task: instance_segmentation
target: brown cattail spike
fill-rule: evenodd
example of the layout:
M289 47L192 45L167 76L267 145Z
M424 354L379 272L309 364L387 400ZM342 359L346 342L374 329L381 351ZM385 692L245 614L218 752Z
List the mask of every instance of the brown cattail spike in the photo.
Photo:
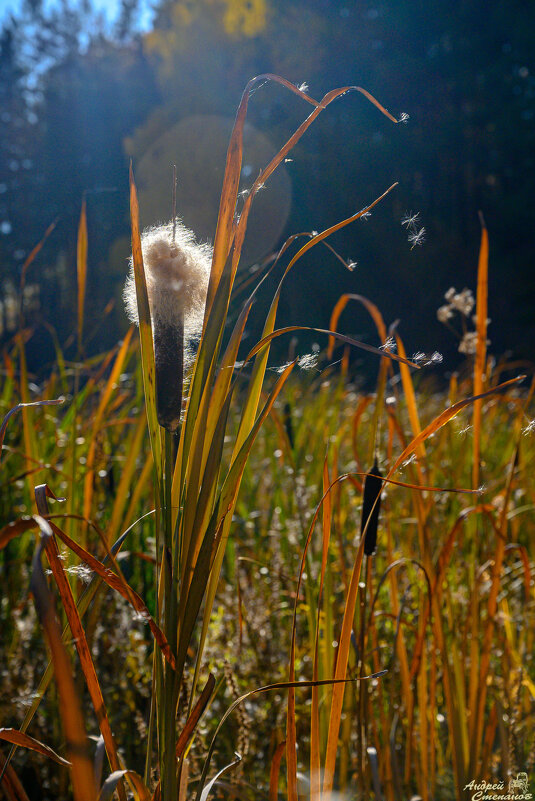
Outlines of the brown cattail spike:
M382 475L378 468L377 457L376 457L370 473L366 476L364 484L362 513L361 522L361 536L365 530L365 536L364 553L368 556L373 554L376 548L377 540L377 533L381 499L382 483Z

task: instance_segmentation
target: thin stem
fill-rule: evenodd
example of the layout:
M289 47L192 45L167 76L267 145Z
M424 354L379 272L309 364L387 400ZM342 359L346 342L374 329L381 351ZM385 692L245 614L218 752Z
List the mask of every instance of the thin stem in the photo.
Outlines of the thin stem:
M176 242L176 197L177 177L176 164L173 164L173 170L172 193L172 219L173 223L172 238L173 246Z

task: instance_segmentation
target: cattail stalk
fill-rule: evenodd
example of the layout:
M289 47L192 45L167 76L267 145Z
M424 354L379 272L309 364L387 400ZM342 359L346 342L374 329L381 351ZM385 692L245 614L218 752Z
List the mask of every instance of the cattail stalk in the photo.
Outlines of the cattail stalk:
M364 552L367 556L372 555L376 549L378 524L380 508L382 485L382 475L379 469L376 456L370 473L366 476L364 484L362 513L361 522L361 537L364 532L365 539Z

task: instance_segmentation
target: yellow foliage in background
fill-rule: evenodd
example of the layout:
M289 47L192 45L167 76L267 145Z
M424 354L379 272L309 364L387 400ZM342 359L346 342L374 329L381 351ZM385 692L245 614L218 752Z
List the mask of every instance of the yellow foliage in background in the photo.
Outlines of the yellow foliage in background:
M230 35L252 37L257 35L263 31L266 26L267 9L265 0L224 0L225 9L223 21L226 32Z

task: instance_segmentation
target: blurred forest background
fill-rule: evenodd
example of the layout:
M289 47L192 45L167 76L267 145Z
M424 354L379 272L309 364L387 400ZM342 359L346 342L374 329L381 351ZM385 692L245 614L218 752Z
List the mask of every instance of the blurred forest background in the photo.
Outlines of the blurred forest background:
M113 14L95 10L90 0L26 0L12 12L3 14L0 47L0 345L17 332L23 262L53 221L57 222L23 281L31 369L38 371L54 358L54 337L67 344L76 320L76 235L82 200L87 199L89 254L86 343L92 353L110 347L127 328L121 297L129 252L128 161L133 158L144 226L171 216L171 163L178 164L178 212L202 240L213 239L227 143L234 115L245 83L258 73L274 72L300 85L304 81L317 101L331 88L357 84L367 89L395 115L410 114L409 124L394 126L358 94L346 96L324 112L259 198L247 237L244 270L271 254L291 233L325 228L365 206L396 180L400 184L365 222L359 221L329 240L345 260L358 262L350 273L326 249L316 248L290 279L281 299L279 324L327 326L332 308L342 291L364 293L380 307L388 324L397 318L408 350L443 351L446 370L453 370L462 358L450 333L437 321L436 312L450 286L475 288L480 231L477 210L483 211L490 234L490 350L530 359L535 335L533 258L535 150L534 2L383 0L158 0L150 13L135 0L121 0ZM242 177L245 190L311 108L277 85L265 85L250 102ZM345 313L341 325L346 332L377 344L372 322L359 310ZM426 231L425 245L412 249L400 220L408 211L417 212Z

